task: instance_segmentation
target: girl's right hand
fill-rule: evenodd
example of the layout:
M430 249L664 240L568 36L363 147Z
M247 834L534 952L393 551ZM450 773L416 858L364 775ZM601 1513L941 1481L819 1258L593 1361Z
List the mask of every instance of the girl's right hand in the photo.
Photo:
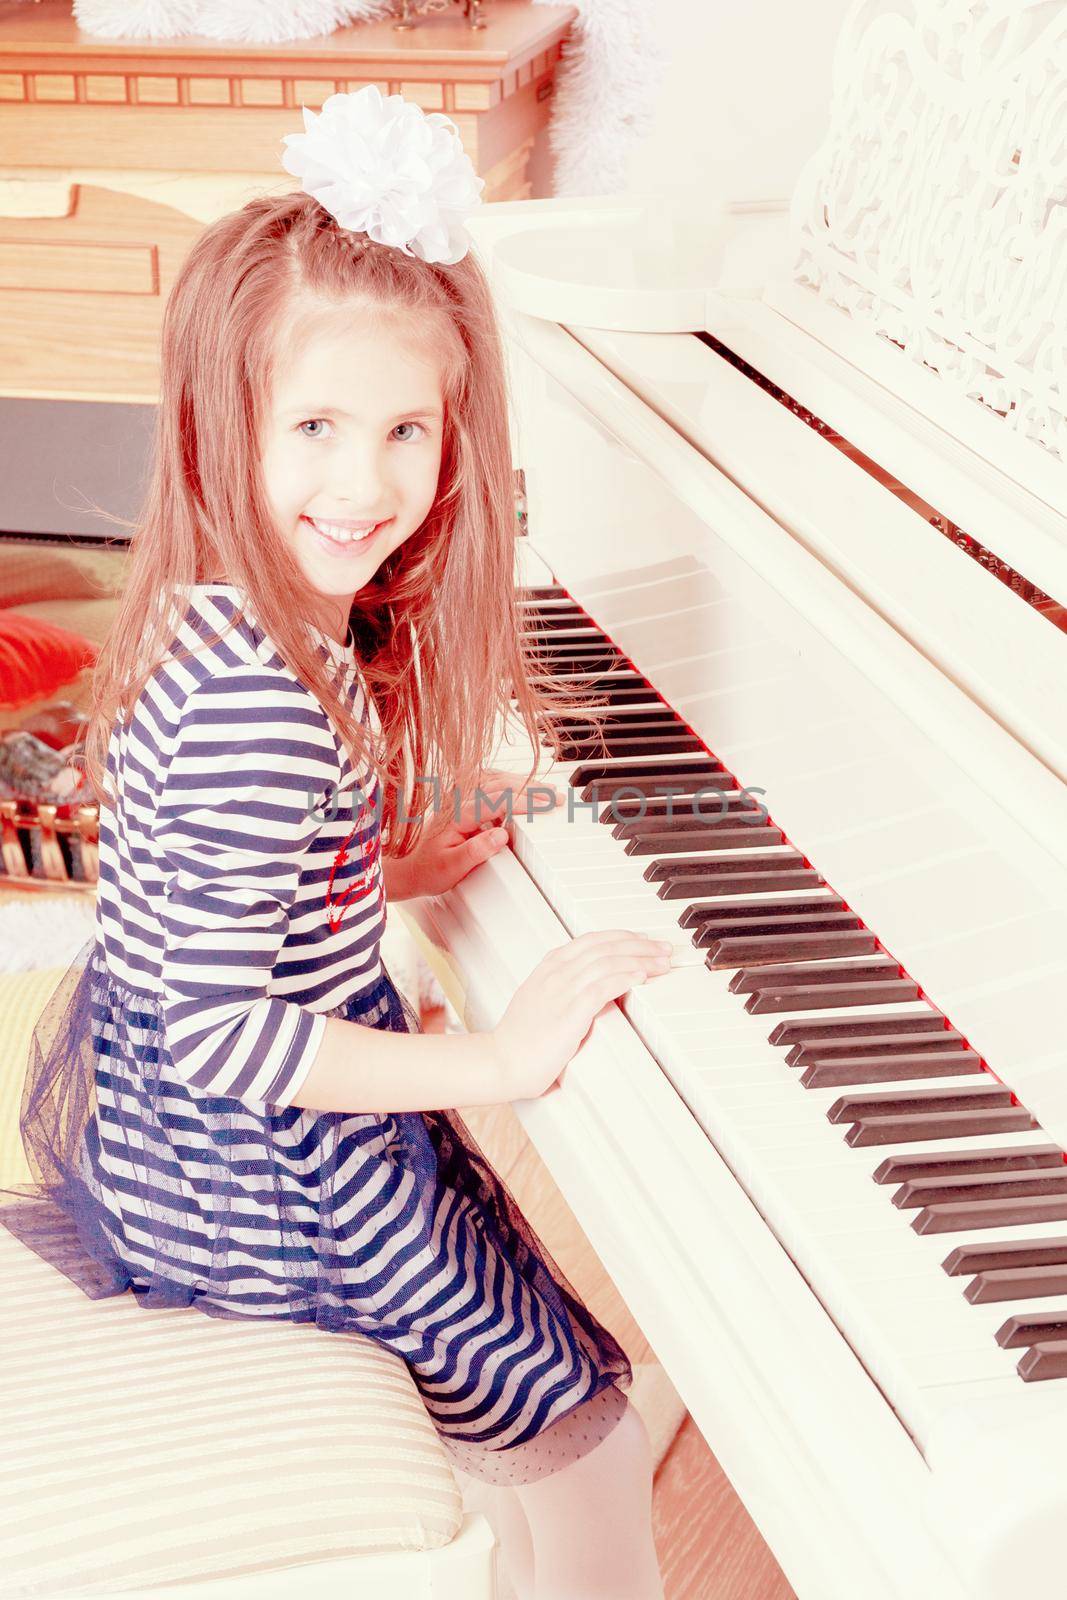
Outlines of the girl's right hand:
M670 944L627 929L590 932L549 953L516 991L501 1020L492 1031L493 1047L505 1079L507 1099L537 1098L551 1089L589 1034L594 1020L631 987L670 970Z

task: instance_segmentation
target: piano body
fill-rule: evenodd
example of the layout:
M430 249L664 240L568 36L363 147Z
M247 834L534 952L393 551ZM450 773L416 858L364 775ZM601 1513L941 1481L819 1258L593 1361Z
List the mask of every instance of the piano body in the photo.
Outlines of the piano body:
M505 315L529 532L518 542L521 602L552 674L594 670L612 705L603 751L572 727L565 760L537 759L574 808L513 819L513 847L444 895L410 905L474 1028L491 1025L546 950L591 928L634 927L673 938L678 969L634 990L602 1017L554 1091L515 1110L801 1600L1003 1597L1061 1580L1067 1413L1067 713L1067 434L1060 399L1063 168L1044 135L1067 45L1065 6L944 7L929 0L870 0L851 10L837 47L831 127L801 174L789 213L754 205L683 220L651 196L488 207L477 234ZM493 764L526 774L535 759L520 725L508 724Z

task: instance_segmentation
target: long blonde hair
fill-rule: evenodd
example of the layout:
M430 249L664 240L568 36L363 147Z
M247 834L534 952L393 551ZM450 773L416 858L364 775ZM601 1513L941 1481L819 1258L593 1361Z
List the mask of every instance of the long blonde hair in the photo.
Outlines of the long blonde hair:
M185 258L167 301L162 330L160 397L154 457L144 502L135 524L127 577L115 621L97 661L86 747L87 775L99 800L115 803L105 787L108 741L118 717L128 721L141 690L174 641L175 619L169 599L187 585L221 580L239 587L294 674L316 695L356 762L369 761L382 784L382 841L395 856L408 853L434 794L414 777L434 774L449 810L452 796L469 790L491 752L494 729L512 694L531 740L542 730L560 750L553 718L580 703L539 675L530 646L521 638L513 585L515 514L503 353L489 288L472 251L455 266L432 265L339 229L318 202L301 190L257 198L206 228ZM268 512L259 466L259 446L273 374L291 331L290 308L311 298L329 308L350 305L400 317L434 345L441 359L446 414L436 502L419 530L388 556L351 608L357 658L380 725L377 744L351 711L303 620L314 617L316 596Z

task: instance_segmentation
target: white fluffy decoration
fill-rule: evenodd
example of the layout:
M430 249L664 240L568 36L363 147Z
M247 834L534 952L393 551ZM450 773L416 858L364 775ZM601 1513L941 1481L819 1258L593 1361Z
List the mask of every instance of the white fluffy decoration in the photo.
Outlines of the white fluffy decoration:
M633 142L650 131L657 91L668 59L655 25L657 8L653 0L575 0L580 10L572 38L564 47L548 141L555 160L553 190L558 195L614 194L626 188L628 160ZM658 16L662 27L665 20L662 8ZM555 3L551 0L534 0L539 4Z
M226 41L249 43L277 43L324 35L350 23L381 18L391 11L389 0L74 0L74 19L83 30L99 37L168 39L190 34Z
M327 34L354 21L384 14L387 7L384 1L376 6L355 6L348 0L199 0L196 31L220 41L275 43Z
M82 893L29 893L4 901L0 908L0 973L13 973L45 968L68 966L94 931L96 902L95 897Z
M484 180L477 176L452 121L440 113L427 113L398 94L383 96L374 84L354 92L328 96L319 113L303 107L305 132L285 135L282 165L343 227L425 261L455 264L466 254L470 242L464 220L479 203Z
M199 9L199 0L74 0L73 9L74 20L82 30L100 37L167 39L197 31L196 20Z

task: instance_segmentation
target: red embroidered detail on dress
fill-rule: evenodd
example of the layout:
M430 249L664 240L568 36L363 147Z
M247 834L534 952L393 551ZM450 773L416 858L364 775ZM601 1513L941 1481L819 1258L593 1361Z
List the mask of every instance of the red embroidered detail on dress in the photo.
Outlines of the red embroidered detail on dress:
M357 833L372 821L368 808L364 807L356 823L335 855L328 882L326 901L328 923L331 933L339 930L345 911L351 902L363 899L376 888L380 900L381 894L381 879L375 872L380 850L380 833L376 828L368 844L365 867L339 895L334 895L334 882L336 874L348 861L348 847Z

